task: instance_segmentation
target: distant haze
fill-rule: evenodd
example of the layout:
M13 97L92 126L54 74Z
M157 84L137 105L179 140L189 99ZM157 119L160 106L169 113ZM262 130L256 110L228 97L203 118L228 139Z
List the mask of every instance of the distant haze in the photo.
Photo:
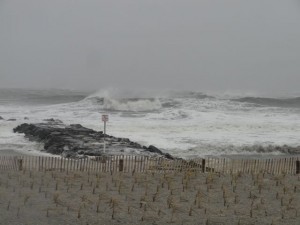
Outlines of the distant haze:
M62 88L86 90L96 90L109 87L132 89L179 89L205 91L223 91L298 92L300 83L300 0L146 0L15 0L0 0L0 87L39 88Z

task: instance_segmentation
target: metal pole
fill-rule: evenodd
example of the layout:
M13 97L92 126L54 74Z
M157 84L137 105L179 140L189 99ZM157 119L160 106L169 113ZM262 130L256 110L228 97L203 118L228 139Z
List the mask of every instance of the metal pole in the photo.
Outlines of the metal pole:
M106 121L104 121L104 140L103 138L104 142L104 154L106 151L106 144L105 140L106 130Z
M104 139L104 154L106 151L106 147L105 136Z
M104 132L103 136L104 135L103 139L104 143L103 150L105 154L106 150L106 144L105 140L106 132L106 123L108 120L108 115L104 114L103 116L102 114L102 120L104 123L104 129L103 134Z

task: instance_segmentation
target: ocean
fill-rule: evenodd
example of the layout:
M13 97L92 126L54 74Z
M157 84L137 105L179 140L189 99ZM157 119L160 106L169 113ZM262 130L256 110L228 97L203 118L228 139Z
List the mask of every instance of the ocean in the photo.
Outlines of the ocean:
M0 116L4 119L0 120L0 151L11 149L28 154L40 155L43 148L41 143L32 142L25 138L23 134L16 134L11 130L21 123L36 123L51 118L58 119L67 124L79 124L95 130L103 130L103 123L100 116L104 114L110 115L107 125L107 133L114 136L128 138L143 145L154 145L163 151L178 157L188 158L208 156L246 156L265 157L283 155L300 154L300 98L293 96L266 97L239 95L215 95L199 92L178 91L153 92L104 90L93 93L65 90L34 90L12 89L0 89Z

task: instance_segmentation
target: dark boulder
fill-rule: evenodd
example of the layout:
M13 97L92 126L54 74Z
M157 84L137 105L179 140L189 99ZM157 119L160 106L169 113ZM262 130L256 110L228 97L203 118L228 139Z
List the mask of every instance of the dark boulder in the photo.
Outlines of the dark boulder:
M152 145L150 145L147 150L147 151L160 154L163 154L161 150L160 150L156 147Z
M43 121L47 122L54 123L62 124L63 122L62 121L58 119L51 118L49 119L44 119Z
M165 153L164 156L168 159L174 160L174 157L168 153Z
M22 124L13 129L14 132L23 133L30 140L40 142L44 144L44 151L49 153L62 155L63 157L74 158L90 156L101 156L107 154L120 154L124 152L124 149L128 149L133 152L148 155L160 155L169 159L174 159L170 154L165 154L155 146L151 145L148 147L143 146L138 143L134 142L127 138L119 138L108 135L104 135L102 131L97 131L81 126L83 125L77 124L65 125L60 121L52 119L48 119L46 123L29 124L27 123ZM104 139L106 144L105 153L104 150Z

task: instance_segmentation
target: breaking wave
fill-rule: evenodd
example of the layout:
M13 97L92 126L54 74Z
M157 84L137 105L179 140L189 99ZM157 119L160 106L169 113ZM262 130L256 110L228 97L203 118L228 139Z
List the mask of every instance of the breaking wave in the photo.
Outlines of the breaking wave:
M103 109L113 111L124 111L141 112L145 112L154 111L158 110L162 108L162 105L159 99L118 99L120 100L108 98L104 98L103 101Z
M159 97L161 93L153 93L141 92L137 93L131 92L125 92L113 90L103 90L95 93L89 96L85 99L93 102L98 105L104 110L113 111L136 112L151 112L159 110L163 108L167 108L174 107L178 106L179 103L173 99L169 98L165 98Z

